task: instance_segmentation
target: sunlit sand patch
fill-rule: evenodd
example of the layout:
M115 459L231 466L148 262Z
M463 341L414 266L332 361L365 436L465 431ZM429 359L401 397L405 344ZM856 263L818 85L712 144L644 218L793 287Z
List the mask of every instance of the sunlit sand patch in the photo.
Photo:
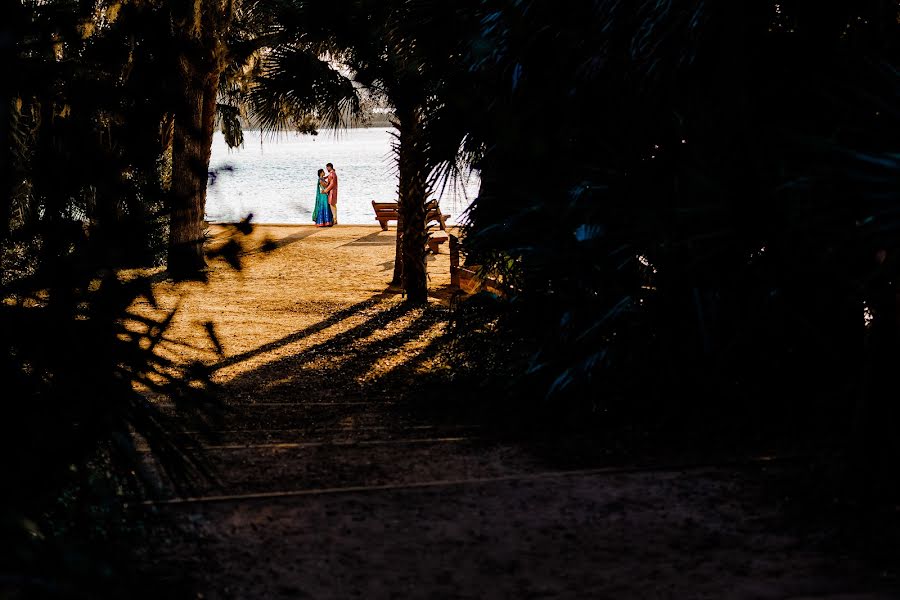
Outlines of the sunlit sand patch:
M280 358L292 358L293 362L289 368L293 372L274 379L269 379L262 383L262 390L270 390L295 383L297 370L313 371L319 374L339 374L349 363L388 361L399 352L404 353L415 347L424 346L422 339L422 323L425 313L422 309L401 312L396 318L390 315L390 309L402 309L399 300L381 302L372 309L349 318L342 322L343 327L324 330L300 344L285 345L274 351L259 355L259 359L240 363L239 368L229 370L229 376L233 377ZM373 320L379 321L373 326ZM430 339L433 335L425 336Z
M286 336L276 339L266 339L267 332L264 325L253 327L243 333L247 340L259 345L252 349L244 355L238 354L228 355L220 362L224 365L216 369L215 382L225 383L237 377L251 372L267 364L283 359L306 355L311 367L322 356L327 356L327 368L333 368L339 362L341 353L352 355L372 336L362 331L370 320L389 308L398 304L398 300L377 303L373 308L353 314L333 323L321 322L313 323ZM376 330L373 335L380 338L382 331ZM336 342L337 348L330 348L332 342ZM300 364L293 368L302 368L306 365ZM309 334L304 334L304 329L310 329Z
M379 227L351 226L317 230L311 226L259 226L244 244L251 250L239 272L220 262L211 262L208 283L174 283L162 280L153 286L158 308L141 301L132 308L139 314L160 319L177 306L178 311L159 350L162 355L180 364L198 360L212 367L214 383L225 385L238 380L242 388L252 388L255 372L278 361L293 360L293 368L321 367L324 359L327 369L338 369L347 361L359 362L361 353L371 354L373 378L379 369L392 370L415 355L417 345L425 347L436 333L406 332L407 327L422 328L422 311L401 311L402 295L387 288L390 271L381 267L393 262L395 229L383 233ZM429 289L434 290L449 284L449 259L445 254L429 257ZM274 390L290 385L292 374L270 378L264 387ZM385 238L385 243L359 244L359 239ZM209 334L211 328L224 353L218 354ZM265 253L259 251L266 239L275 250ZM223 228L212 228L215 235Z

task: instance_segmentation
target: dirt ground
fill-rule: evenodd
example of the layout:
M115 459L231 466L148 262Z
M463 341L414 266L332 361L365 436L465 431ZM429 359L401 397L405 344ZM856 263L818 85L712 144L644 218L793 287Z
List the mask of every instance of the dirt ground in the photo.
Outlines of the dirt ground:
M161 518L158 535L147 558L147 572L187 583L187 597L207 598L897 598L893 571L875 570L824 544L822 535L789 528L767 489L768 478L778 467L759 462L740 467L704 466L642 470L612 463L600 452L581 457L558 451L572 439L518 439L494 435L481 424L456 417L439 418L429 405L454 402L441 390L414 386L418 374L453 368L442 355L448 325L449 261L446 253L428 257L432 302L427 308L406 308L398 291L389 288L396 232L373 227L268 226L255 229L241 272L214 262L208 284L156 284L161 308L179 308L169 337L190 345L168 348L180 360L199 358L212 363L227 411L211 432L188 434L190 443L203 446L217 477L185 495L170 491L147 510ZM215 353L203 323L212 321L225 353ZM272 252L257 252L266 238L275 244Z

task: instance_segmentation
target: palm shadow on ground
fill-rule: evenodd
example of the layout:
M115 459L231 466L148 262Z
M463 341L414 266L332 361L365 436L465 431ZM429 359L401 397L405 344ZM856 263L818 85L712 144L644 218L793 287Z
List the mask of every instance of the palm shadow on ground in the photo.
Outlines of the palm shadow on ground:
M242 372L222 384L217 392L224 407L221 432L204 433L203 443L216 444L262 436L274 442L297 443L320 438L324 432L343 441L372 437L373 428L381 432L376 437L401 437L404 431L465 429L472 444L512 443L550 470L610 465L611 451L594 437L555 429L522 431L497 412L505 409L495 404L494 391L477 387L478 383L456 376L451 349L456 336L447 302L459 291L449 285L432 290L431 298L443 300L418 308L403 302L400 292L389 288L298 331L211 365L214 371L264 359L269 353L279 356Z
M645 540L638 548L650 554L658 547L673 548L671 555L681 568L697 568L678 544L693 544L701 557L715 557L721 527L735 519L722 511L720 499L737 493L757 503L756 488L724 470L705 477L633 475L612 482L564 478L545 485L527 481L527 473L604 466L616 461L606 453L607 441L596 438L581 440L558 431L516 436L498 426L496 417L478 409L490 399L452 377L454 354L448 351L456 336L452 311L441 302L414 308L389 288L306 327L212 365L218 370L247 367L222 383L218 391L226 408L222 434L194 440L219 447L210 450L212 465L224 474L222 488L203 490L208 494L234 495L242 500L202 503L183 519L184 532L202 531L202 544L186 538L199 572L212 568L213 581L237 582L241 568L259 572L270 565L303 564L304 557L353 559L354 568L298 569L304 586L320 575L325 585L352 574L394 573L380 562L382 554L406 571L411 563L424 570L453 542L457 561L494 556L495 548L511 542L531 553L540 546L553 556L564 551L564 567L591 571L616 559L627 565L652 563L604 554L589 544L600 538L616 549L625 534ZM781 557L783 552L776 522L754 530L740 550L750 557L762 551ZM416 436L444 437L439 428L453 425L481 426L455 434L463 443L405 446L403 436L426 425L437 429ZM526 474L522 482L470 487L411 488L416 482L511 475ZM537 518L539 541L519 535L519 518L534 518L534 506L552 506L562 503L552 514ZM661 500L683 502L694 520L672 521ZM390 523L410 523L410 538L387 532ZM322 494L267 500L264 495L307 491ZM586 540L574 546L547 532L557 531ZM454 533L459 523L468 523L476 534ZM746 513L775 518L766 506ZM587 509L576 504L583 499L603 501ZM587 516L574 528L571 510ZM295 581L294 576L281 574L274 581ZM628 510L631 521L616 518ZM387 483L399 490L378 490ZM636 513L644 524L635 529ZM452 294L451 287L435 293Z

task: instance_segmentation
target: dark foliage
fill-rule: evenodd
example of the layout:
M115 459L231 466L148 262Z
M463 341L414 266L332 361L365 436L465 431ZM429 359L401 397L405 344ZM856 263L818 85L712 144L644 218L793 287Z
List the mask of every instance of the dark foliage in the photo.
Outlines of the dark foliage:
M5 66L0 103L4 108L3 219L0 295L0 379L3 389L0 447L4 494L0 502L0 593L40 597L90 597L119 596L134 585L127 580L127 553L117 555L113 545L125 528L124 495L153 487L142 472L135 447L139 439L157 455L176 485L185 486L205 473L203 465L172 440L177 427L148 400L148 395L168 396L183 410L213 415L204 393L210 385L203 365L178 366L163 356L170 314L161 321L141 315L136 305L156 306L148 278L126 275L125 268L155 264L163 246L165 217L160 173L161 127L166 90L160 90L155 66L164 47L140 36L152 35L155 14L126 6L114 22L98 18L93 2L16 3L0 37Z
M890 2L844 3L827 7L809 2L758 3L648 2L636 4L600 0L559 6L538 2L492 2L469 52L473 95L464 125L471 140L482 143L482 190L472 210L466 241L471 263L487 265L517 289L512 301L537 340L529 377L520 380L519 397L538 396L578 404L593 413L690 425L709 419L739 436L775 435L791 441L814 435L846 447L873 444L863 455L896 456L897 408L892 400L889 363L897 357L896 235L900 165L898 154L897 5Z

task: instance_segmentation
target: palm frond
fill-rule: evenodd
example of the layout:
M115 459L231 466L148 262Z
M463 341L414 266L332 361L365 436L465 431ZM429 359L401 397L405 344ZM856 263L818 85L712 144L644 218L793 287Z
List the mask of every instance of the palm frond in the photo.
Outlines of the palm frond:
M362 116L360 92L351 79L322 57L312 54L304 48L282 47L271 53L266 59L262 67L262 74L257 80L250 94L253 115L262 126L271 130L286 130L305 117L315 117L323 126L336 129L346 126Z

